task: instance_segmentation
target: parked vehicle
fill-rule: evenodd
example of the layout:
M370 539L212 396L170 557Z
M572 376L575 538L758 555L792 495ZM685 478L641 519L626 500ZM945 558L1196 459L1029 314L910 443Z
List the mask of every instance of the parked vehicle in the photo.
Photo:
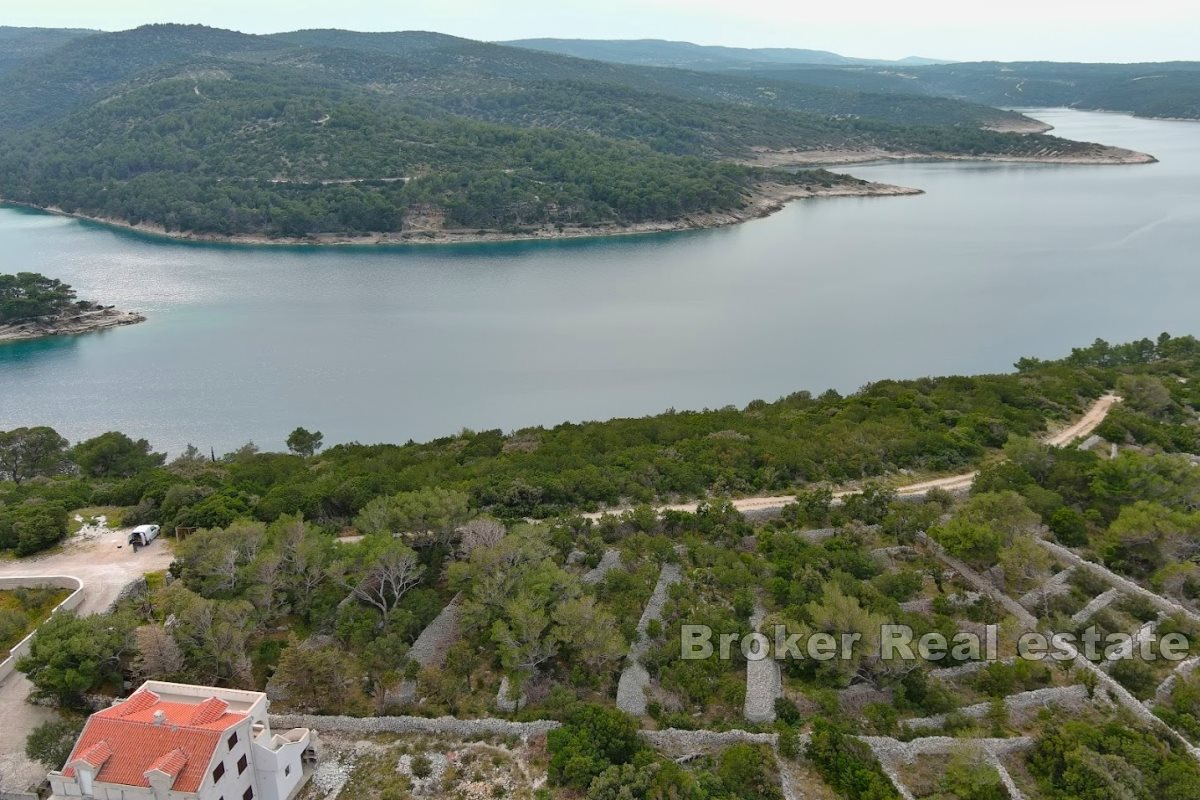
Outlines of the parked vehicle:
M159 536L160 526L156 525L139 525L130 532L128 539L128 543L134 548L135 552L142 547L147 545Z

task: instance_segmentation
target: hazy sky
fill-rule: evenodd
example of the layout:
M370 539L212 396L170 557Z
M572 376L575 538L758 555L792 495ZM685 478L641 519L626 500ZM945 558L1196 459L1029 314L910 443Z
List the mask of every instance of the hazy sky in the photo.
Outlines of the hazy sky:
M0 12L0 24L19 26L82 27L119 30L151 22L192 22L256 33L319 27L335 27L362 30L432 30L484 40L536 37L603 38L667 38L709 44L813 48L862 57L895 58L911 55L954 59L1131 61L1200 60L1200 4L1193 0L1003 0L861 0L854 2L751 0L354 0L319 2L308 0L200 0L190 3L143 0L42 0L19 3L7 1Z

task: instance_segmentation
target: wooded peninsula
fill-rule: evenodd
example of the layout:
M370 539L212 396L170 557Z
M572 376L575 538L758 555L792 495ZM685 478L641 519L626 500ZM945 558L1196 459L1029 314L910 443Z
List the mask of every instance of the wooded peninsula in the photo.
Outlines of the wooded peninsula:
M664 67L633 67L425 33L368 34L345 31L312 31L256 36L198 26L152 25L128 31L26 41L25 56L0 65L0 199L165 236L263 243L434 242L601 235L726 225L761 216L799 197L915 193L803 166L892 157L1088 163L1141 163L1154 160L1146 154L1046 135L1042 125L1019 114L950 98L822 86L798 78L710 74Z

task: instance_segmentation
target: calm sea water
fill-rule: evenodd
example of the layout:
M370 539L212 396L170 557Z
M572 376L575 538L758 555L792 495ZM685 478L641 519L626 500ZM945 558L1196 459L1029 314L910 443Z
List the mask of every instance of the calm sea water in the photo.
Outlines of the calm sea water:
M143 325L82 337L0 346L0 428L47 423L74 440L116 428L175 453L188 442L222 452L249 440L275 449L296 424L324 431L327 442L422 439L470 428L502 428L744 403L800 390L849 389L882 377L1005 370L1021 355L1055 356L1098 337L1122 340L1170 331L1200 333L1200 123L1138 120L1123 116L1055 110L1035 112L1065 136L1144 150L1162 161L1150 166L1029 166L978 164L902 164L849 168L854 175L926 189L917 197L818 200L795 203L779 214L730 229L563 243L337 249L236 247L172 243L19 209L0 208L0 273L31 269L67 280L85 296L148 314Z

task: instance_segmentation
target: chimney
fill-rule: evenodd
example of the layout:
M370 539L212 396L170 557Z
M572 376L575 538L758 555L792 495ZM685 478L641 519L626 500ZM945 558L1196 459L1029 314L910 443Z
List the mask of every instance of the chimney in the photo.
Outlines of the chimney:
M153 721L155 725L161 725L165 724L166 720L166 716L164 711L160 709L154 711L153 716Z

